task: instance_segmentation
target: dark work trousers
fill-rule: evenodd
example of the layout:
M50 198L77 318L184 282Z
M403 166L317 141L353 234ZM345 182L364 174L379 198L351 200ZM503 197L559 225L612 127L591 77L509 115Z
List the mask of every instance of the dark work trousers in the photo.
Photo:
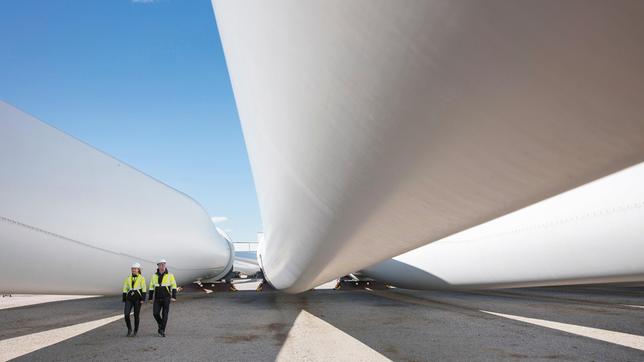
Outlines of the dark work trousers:
M158 325L159 330L163 332L165 331L166 325L168 320L170 303L170 298L155 298L153 308L153 315Z
M133 308L134 312L134 322L135 324L134 331L138 331L139 325L139 315L141 307L141 304L139 300L132 301L134 300L127 299L125 303L124 312L125 320L128 330L132 329L131 327L130 314Z

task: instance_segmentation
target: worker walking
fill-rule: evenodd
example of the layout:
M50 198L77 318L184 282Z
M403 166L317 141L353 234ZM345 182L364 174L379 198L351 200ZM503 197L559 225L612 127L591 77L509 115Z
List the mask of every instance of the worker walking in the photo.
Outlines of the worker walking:
M165 331L168 319L170 303L176 301L177 286L174 275L168 272L165 259L161 259L157 264L157 271L152 277L150 282L149 299L153 304L153 315L158 325L158 335L165 338Z
M133 337L137 335L140 320L139 317L141 306L145 302L146 288L145 278L141 274L141 267L139 263L134 263L131 267L131 274L123 281L123 302L125 303L124 310L125 321L128 330L127 335L129 337ZM132 309L134 312L134 330L132 330L130 315Z

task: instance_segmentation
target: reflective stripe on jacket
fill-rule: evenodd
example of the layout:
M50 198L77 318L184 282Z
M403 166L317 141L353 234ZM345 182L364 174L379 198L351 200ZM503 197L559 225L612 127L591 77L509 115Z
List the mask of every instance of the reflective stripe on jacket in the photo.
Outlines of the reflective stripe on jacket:
M149 292L149 298L151 301L156 294L157 299L161 297L163 298L167 297L176 298L177 286L175 278L173 274L166 271L163 275L161 282L159 283L158 273L153 274L151 278ZM161 290L156 290L158 288Z
M160 286L168 288L168 290L175 289L177 289L177 286L175 278L173 274L172 273L168 273L164 274L161 283L159 283L158 278L158 274L154 273L151 279L150 286L151 290L156 287Z
M145 292L147 291L145 279L142 275L138 275L135 280L134 283L134 287L132 287L132 279L133 279L132 275L130 275L124 280L123 285L122 293L127 293L131 290L139 290L143 293L147 293Z

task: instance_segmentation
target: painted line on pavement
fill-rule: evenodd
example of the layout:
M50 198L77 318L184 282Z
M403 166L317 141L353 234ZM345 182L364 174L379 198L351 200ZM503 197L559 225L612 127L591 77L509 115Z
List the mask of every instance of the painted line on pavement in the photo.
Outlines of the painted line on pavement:
M99 297L99 295L37 295L19 294L15 294L10 297L4 297L0 298L0 310L4 309L8 309L53 302Z
M7 339L0 341L0 361L7 361L52 345L87 332L115 321L123 318L122 313L115 316L65 327L53 329L45 331Z
M276 361L320 361L324 360L356 362L361 361L391 361L370 347L318 317L317 317L302 309L298 315L289 331L285 342L276 357Z
M635 308L640 308L644 309L644 306L636 305L623 305L625 306Z
M628 347L640 350L644 350L644 336L637 335L607 330L564 323L526 317L504 314L481 310L481 312L509 319L557 330L598 340Z

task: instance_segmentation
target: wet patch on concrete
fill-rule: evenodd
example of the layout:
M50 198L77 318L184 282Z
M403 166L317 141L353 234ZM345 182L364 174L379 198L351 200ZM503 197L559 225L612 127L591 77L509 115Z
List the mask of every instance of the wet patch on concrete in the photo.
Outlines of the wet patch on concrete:
M251 342L259 338L259 335L250 334L248 335L232 335L215 337L220 340L221 340L225 343L236 343L247 342Z

